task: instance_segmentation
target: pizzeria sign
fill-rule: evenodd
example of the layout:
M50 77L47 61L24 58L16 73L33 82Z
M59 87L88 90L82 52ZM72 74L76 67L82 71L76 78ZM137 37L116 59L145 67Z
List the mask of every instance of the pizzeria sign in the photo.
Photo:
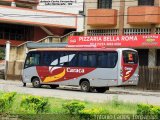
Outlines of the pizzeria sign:
M160 47L160 35L156 34L151 34L149 35L125 35L109 36L70 36L68 42L68 46L73 47L147 47Z

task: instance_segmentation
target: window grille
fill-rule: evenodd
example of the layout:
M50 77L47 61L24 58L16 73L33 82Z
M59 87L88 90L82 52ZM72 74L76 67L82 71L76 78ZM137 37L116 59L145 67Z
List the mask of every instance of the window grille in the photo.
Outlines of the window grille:
M112 0L98 0L98 8L112 8Z
M138 0L138 4L139 6L144 5L148 5L153 6L154 4L154 0Z
M160 28L156 28L156 29L155 33L158 34L160 34Z
M97 30L89 30L87 31L87 35L92 36L98 36L103 35L101 36L106 35L118 35L119 34L119 30L117 29L99 29Z
M132 34L136 35L149 34L151 34L151 28L125 28L124 31L124 35L134 35Z

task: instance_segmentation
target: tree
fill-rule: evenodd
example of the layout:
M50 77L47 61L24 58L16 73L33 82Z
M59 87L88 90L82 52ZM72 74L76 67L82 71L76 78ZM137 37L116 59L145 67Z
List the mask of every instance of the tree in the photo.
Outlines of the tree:
M2 48L0 48L0 60L4 60L5 58L5 50Z

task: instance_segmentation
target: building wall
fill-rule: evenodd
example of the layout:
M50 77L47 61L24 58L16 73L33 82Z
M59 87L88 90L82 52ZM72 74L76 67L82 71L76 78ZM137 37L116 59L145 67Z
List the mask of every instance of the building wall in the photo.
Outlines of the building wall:
M83 11L83 1L85 0L63 0L63 3L62 0L51 0L49 1L53 1L49 3L48 1L50 0L43 0L43 1L41 0L40 0L39 5L38 3L37 9L42 10L54 11L68 13L79 14L79 11ZM45 1L46 1L46 3L44 2Z
M64 35L65 29L63 28L57 28L53 27L55 28L50 27L46 27L47 29L53 33L53 35L57 36L61 36Z
M97 9L98 4L97 3L98 0L85 0L85 17L86 15L85 20L85 35L87 35L87 29L115 29L119 28L119 24L118 20L119 22L119 17L118 17L117 21L116 26L106 26L108 27L101 25L103 26L95 26L97 27L93 26L95 27L87 25L87 21L90 16L88 14L88 9ZM119 5L120 7L120 1L114 0L113 0L112 5L112 9L118 10L119 11L120 9ZM118 13L119 16L119 12Z
M124 34L125 35L144 34L160 34L160 18L158 15L154 15L155 13L159 14L160 7L160 0L156 0L154 1L155 7L153 6L138 6L138 0L134 0L130 1L128 0L124 2L124 0L112 0L112 8L110 9L105 9L108 10L112 10L116 9L118 11L117 16L117 21L116 25L112 26L107 26L108 25L106 22L106 26L103 25L96 26L95 27L96 23L95 21L95 25L88 25L88 20L91 16L88 15L88 11L89 9L93 9L102 10L97 8L98 0L85 0L85 16L86 14L85 21L85 35L120 35ZM139 48L138 51L145 54L146 55L140 54L140 58L145 58L142 60L148 59L148 66L152 67L156 65L159 57L156 55L160 54L156 52L159 51L155 48ZM139 16L137 16L133 15L133 16L128 14L128 9L131 8L136 7L136 5L138 9L134 9L136 10L131 12L137 15L140 14ZM134 24L129 22L128 20L130 16L132 16L132 21L139 21L137 20L143 21L138 23L135 22ZM105 20L105 17L99 17L99 21L104 20ZM141 16L141 12L143 15ZM97 13L97 15L95 14L97 17L98 15ZM103 16L103 15L104 14L100 15Z
M9 60L12 61L16 60L17 58L17 47L11 47L10 50L10 55Z
M112 0L112 8L110 9L116 9L118 11L117 18L117 22L116 26L98 26L100 27L91 26L87 25L87 21L89 17L88 14L88 9L97 9L97 4L98 0L86 0L85 3L85 15L88 17L85 17L85 33L87 36L87 30L92 29L120 29L120 27L127 28L147 28L160 27L160 24L156 24L152 23L148 24L139 24L135 25L129 24L127 22L128 16L126 15L128 15L127 11L128 13L128 8L134 6L138 6L138 0L128 1L122 2L125 0L118 0L120 1L114 0ZM159 6L159 4L160 0L155 0L155 6ZM125 19L122 22L120 19L120 17ZM124 24L124 26L120 26L123 24ZM123 11L122 12L122 13L119 12ZM152 11L148 12L149 13ZM104 18L99 18L102 19ZM124 12L123 10L124 8ZM138 11L137 12L138 14ZM160 22L160 19L159 20Z
M33 41L36 41L41 39L47 36L48 36L48 34L38 26L35 26L34 29L34 37Z
M83 26L84 22L83 11L84 8L83 3L85 0L63 0L63 2L60 0L51 0L53 1L49 3L48 1L52 1L50 0L46 0L41 1L41 0L40 1L37 7L38 10L43 10L52 11L59 12L68 13L75 14L79 15L77 17L77 31L80 32L84 31L84 24ZM44 1L45 1L47 2L45 3ZM82 14L82 15L80 14L81 12Z

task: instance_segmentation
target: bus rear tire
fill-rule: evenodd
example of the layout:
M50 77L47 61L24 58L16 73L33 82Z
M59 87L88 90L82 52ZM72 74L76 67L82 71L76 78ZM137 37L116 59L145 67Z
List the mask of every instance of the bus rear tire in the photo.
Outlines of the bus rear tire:
M109 90L109 87L97 87L96 90L98 93L103 93L107 91L105 90Z
M32 84L34 88L40 88L41 86L39 78L35 78L32 80Z
M51 85L49 86L53 89L55 89L60 86L58 85Z
M90 92L91 88L90 87L90 83L89 82L85 80L86 81L82 81L80 85L81 87L81 91L86 92Z

